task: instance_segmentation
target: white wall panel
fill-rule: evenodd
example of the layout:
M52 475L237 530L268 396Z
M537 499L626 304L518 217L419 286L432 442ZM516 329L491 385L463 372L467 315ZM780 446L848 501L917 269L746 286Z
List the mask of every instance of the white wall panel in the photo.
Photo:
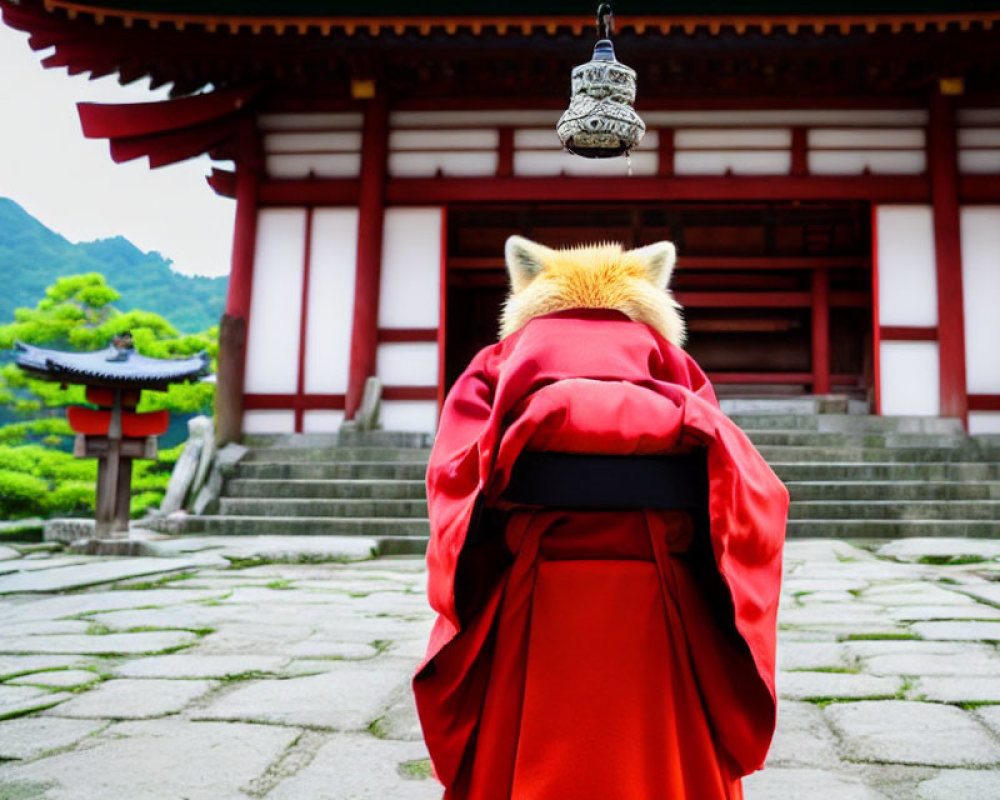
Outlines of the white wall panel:
M390 127L395 128L482 127L523 125L544 126L554 128L562 112L557 110L488 110L486 111L398 111L390 113Z
M958 110L957 117L960 125L979 125L1000 124L1000 108L966 108Z
M561 152L561 144L554 128L525 128L514 131L514 149L529 148L546 148ZM648 130L634 152L644 150L655 150L659 143L659 133L655 130Z
M383 401L381 405L380 420L383 429L391 431L407 431L432 433L436 430L437 422L437 403L433 401L396 401Z
M436 342L379 343L377 350L376 373L383 385L388 386L438 386L438 346Z
M959 150L958 159L959 171L964 174L988 174L1000 172L1000 149L985 149L981 150Z
M879 295L878 319L881 326L937 326L937 299L935 249L932 210L930 206L905 205L897 206L884 205L878 207L876 213L877 264Z
M302 425L304 433L331 433L339 431L341 425L344 420L345 412L340 410L305 410L303 414L303 421Z
M869 147L906 149L923 148L925 144L925 132L921 129L911 129L877 128L875 129L815 129L808 131L808 147L813 148L865 148Z
M967 384L969 394L1000 394L1000 205L961 208L962 279L963 283Z
M713 148L724 149L732 147L786 148L791 146L791 131L787 129L749 129L745 130L735 129L684 129L676 131L674 144L677 149L696 148Z
M361 153L336 153L334 154L293 154L267 155L265 159L267 173L274 178L306 178L311 174L317 177L357 177L360 173Z
M427 148L439 149L444 148L494 148L498 147L499 133L494 127L486 129L442 130L395 130L390 133L389 146L392 151L401 148L416 150Z
M378 323L382 328L437 328L439 323L443 210L436 208L389 208L385 215Z
M959 147L1000 147L1000 128L965 128L958 130L957 139Z
M297 385L305 229L305 209L265 209L259 212L247 347L245 389L246 393L294 393Z
M589 159L580 157L561 150L554 149L550 151L522 151L514 153L514 174L528 176L567 175L595 175L627 178L629 174L626 158ZM631 153L631 175L653 175L657 173L658 158L657 153L640 150Z
M288 132L272 133L264 135L264 147L266 152L279 151L351 150L360 152L361 144L361 131L318 131L309 133L297 132Z
M866 151L811 151L808 155L809 172L820 175L837 175L862 174L866 170L878 174L922 174L926 167L926 156L923 150L904 151L876 150Z
M294 412L290 410L250 410L243 413L243 432L252 434L261 433L294 433Z
M985 412L973 411L968 413L968 429L970 434L1000 434L1000 412Z
M937 342L883 342L880 351L881 409L883 415L918 415L937 416L940 412L939 359Z
M496 152L484 151L445 152L437 151L404 151L390 153L388 160L388 172L391 177L433 177L439 173L444 176L492 176L496 173L498 157Z
M304 385L306 393L341 394L346 392L347 386L354 297L358 220L358 211L353 208L323 208L315 210L313 216Z
M722 175L729 172L739 175L754 175L789 174L791 162L791 153L786 151L689 151L677 150L674 156L674 170L677 175Z

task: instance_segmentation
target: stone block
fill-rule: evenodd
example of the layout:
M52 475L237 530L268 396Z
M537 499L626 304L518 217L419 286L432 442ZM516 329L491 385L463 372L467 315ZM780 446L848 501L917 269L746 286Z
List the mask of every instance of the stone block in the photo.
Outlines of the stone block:
M936 702L958 704L963 703L1000 703L1000 677L964 676L943 676L923 677L907 692L911 698Z
M930 621L912 624L912 629L916 634L925 639L935 640L1000 642L1000 622L960 621Z
M195 634L184 631L151 631L152 632L117 633L102 635L43 635L0 638L0 652L15 654L77 654L100 655L122 655L160 652L193 643L198 639Z
M842 800L889 800L875 789L865 785L859 778L835 770L779 768L775 767L751 775L743 780L745 800L815 800L819 798Z
M855 673L815 672L801 671L803 672L779 672L776 677L778 694L783 698L803 700L812 699L857 699L894 697L902 686L902 681L895 677L879 677Z
M840 764L836 752L836 741L825 720L821 709L807 702L786 701L779 703L777 727L767 761L767 767L820 767L834 769Z
M874 675L936 676L995 676L1000 678L1000 657L991 652L972 651L968 653L931 654L905 653L890 655L878 655L865 659L865 671Z
M830 704L825 710L826 718L841 738L842 756L854 761L954 767L982 767L996 765L1000 760L1000 746L972 714L954 707L929 703L896 700Z
M177 558L142 558L100 561L58 568L16 573L0 576L0 594L27 593L44 593L62 591L118 581L135 577L180 571L206 565L208 559L215 560L210 556L195 556Z
M6 684L41 686L55 688L75 688L82 687L99 680L100 676L96 672L89 670L51 670L32 673L8 680Z
M940 771L935 777L920 784L918 790L919 800L955 800L959 798L1000 798L1000 772L994 771L957 769Z
M176 720L156 720L112 725L80 749L55 755L29 763L8 765L0 769L0 796L35 797L16 793L26 786L45 784L44 800L108 800L113 797L141 800L216 800L246 796L242 789L266 770L299 735L299 731L277 727L218 723L194 723ZM298 799L322 796L305 794Z
M924 559L955 559L962 560L972 558L979 558L987 560L1000 558L1000 542L985 539L930 537L914 537L890 542L880 547L877 552L879 556L906 562L919 562Z
M31 759L49 751L68 747L105 727L107 723L99 721L37 717L24 717L0 722L0 759Z
M5 684L0 686L0 719L51 707L65 701L74 696L67 693L55 693L29 686L17 686Z
M217 682L202 680L156 680L113 679L48 713L52 716L82 718L131 719L148 719L178 712L202 695L217 686Z
M215 678L225 678L248 673L278 673L282 670L288 659L283 656L269 655L207 655L192 653L148 657L129 660L113 668L114 675L125 678L162 678L166 679Z

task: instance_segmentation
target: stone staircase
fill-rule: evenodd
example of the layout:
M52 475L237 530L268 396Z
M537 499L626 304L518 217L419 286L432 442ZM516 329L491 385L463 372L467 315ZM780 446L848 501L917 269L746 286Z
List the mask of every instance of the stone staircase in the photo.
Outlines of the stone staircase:
M975 536L1000 538L1000 437L967 437L956 419L879 417L853 413L825 413L832 406L815 397L787 400L723 400L723 408L747 433L790 490L792 501L788 531L789 537L894 538L909 536ZM422 552L429 532L423 477L432 440L430 435L386 432L336 434L246 436L247 455L229 468L217 514L188 517L184 530L221 534L361 535L378 539L380 553ZM847 411L847 403L833 405L834 411Z

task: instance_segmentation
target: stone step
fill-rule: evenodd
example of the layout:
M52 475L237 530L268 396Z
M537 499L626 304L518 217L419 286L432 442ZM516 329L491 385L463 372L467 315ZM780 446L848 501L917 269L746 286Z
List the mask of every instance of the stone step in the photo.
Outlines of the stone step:
M954 435L962 435L964 431L960 420L956 418L918 417L882 417L867 415L841 414L734 414L729 417L740 427L748 432L755 430L780 430L789 431L806 430L835 433L857 432L864 433L920 433Z
M222 497L220 501L220 514L230 516L262 516L270 514L277 518L294 517L332 517L355 518L377 517L386 518L427 518L427 500L395 499L338 499L316 498L299 499L295 498L238 498Z
M973 482L953 481L865 481L842 480L838 481L791 481L786 484L791 494L793 503L803 501L866 500L1000 500L1000 481L977 481Z
M426 474L427 462L394 462L374 461L349 463L329 462L318 462L304 463L293 460L286 461L238 463L233 470L234 478L281 480L336 480L340 479L423 480Z
M771 467L782 480L787 482L804 481L991 481L1000 480L1000 463L959 461L930 463L922 462L905 463L897 462L842 462L834 460L819 462L804 461L793 462L776 460L769 462Z
M842 414L854 409L854 405L845 395L833 395L821 396L807 395L795 397L720 397L719 402L722 409L727 415L740 414L801 414L806 415L827 414Z
M224 493L226 497L241 498L319 498L424 499L426 491L424 480L378 479L337 479L329 480L287 479L283 480L239 478L227 481Z
M1000 500L952 500L948 501L920 500L906 501L884 500L842 501L802 501L793 503L790 509L790 518L796 519L899 520L977 520L1000 521Z
M418 462L426 464L431 450L423 448L391 447L306 447L279 447L257 448L249 450L240 463L265 463L294 461L303 462L370 462L374 461L389 462Z
M430 448L434 438L434 434L394 431L350 431L335 433L267 434L245 434L242 443L250 448L316 448L359 447Z
M961 537L1000 538L1000 520L879 520L835 519L831 520L811 519L807 520L789 520L786 535L790 538L805 538L886 539L917 537Z
M848 447L819 447L815 446L765 445L757 448L763 458L770 463L793 462L819 462L826 461L856 463L936 463L978 461L1000 461L1000 453L984 452L981 448L969 447L929 447L884 448Z
M191 515L185 518L182 524L184 533L204 533L234 535L353 535L375 537L416 537L425 539L429 537L429 522L425 519L389 518L380 517L364 518L246 516L220 515Z
M831 432L811 431L751 430L745 432L756 447L775 446L876 448L964 448L972 450L977 448L976 444L963 435L917 433Z

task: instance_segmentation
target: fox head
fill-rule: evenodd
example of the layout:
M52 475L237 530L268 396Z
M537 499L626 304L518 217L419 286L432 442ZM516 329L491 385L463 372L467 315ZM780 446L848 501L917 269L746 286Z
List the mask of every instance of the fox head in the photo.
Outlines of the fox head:
M505 252L511 287L501 318L501 337L506 337L534 318L559 311L582 308L619 310L633 320L648 324L674 345L681 346L685 338L685 327L680 307L667 288L676 258L675 245L666 241L627 251L620 245L609 243L556 250L517 236L512 236L506 241Z

